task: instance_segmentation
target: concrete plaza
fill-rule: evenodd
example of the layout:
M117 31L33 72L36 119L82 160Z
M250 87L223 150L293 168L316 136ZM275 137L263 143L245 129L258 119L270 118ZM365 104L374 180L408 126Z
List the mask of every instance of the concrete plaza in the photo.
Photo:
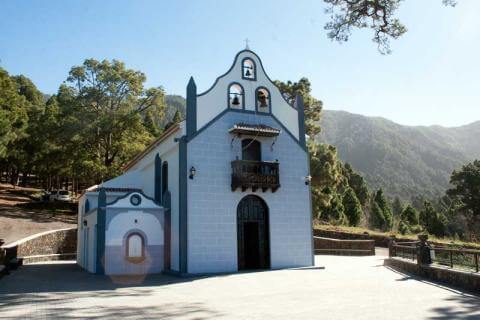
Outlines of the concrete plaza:
M26 265L0 280L0 319L27 318L43 319L60 318L64 319L77 318L122 319L130 318L145 319L366 319L480 319L480 298L405 275L383 266L383 256L358 257L316 256L316 267L309 268L247 273L197 278L178 278L162 275L150 276L146 278L124 277L113 278L89 274L72 263L58 263Z

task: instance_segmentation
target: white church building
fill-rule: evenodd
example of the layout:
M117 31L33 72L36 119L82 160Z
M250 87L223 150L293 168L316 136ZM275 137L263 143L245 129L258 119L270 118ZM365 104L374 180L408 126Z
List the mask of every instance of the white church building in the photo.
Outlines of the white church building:
M124 174L100 185L88 188L79 201L77 261L79 265L90 272L101 274L140 274L166 272L180 274L226 273L249 269L272 269L313 265L312 223L308 155L306 147L303 101L297 96L295 105L290 105L267 75L260 59L254 52L247 49L237 54L230 69L218 78L208 90L198 94L193 77L187 85L186 120L169 128L161 137L126 165Z

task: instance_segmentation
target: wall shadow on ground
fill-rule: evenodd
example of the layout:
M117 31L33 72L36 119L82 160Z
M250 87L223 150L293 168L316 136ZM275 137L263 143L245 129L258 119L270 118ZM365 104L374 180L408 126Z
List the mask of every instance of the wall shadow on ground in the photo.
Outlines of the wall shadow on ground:
M153 319L175 319L180 317L205 318L214 318L221 315L216 311L210 309L201 303L196 302L175 304L159 301L141 306L134 306L128 305L128 298L152 296L159 286L165 286L198 280L206 277L184 278L165 275L150 275L146 277L124 276L113 277L91 274L83 270L75 264L70 264L48 264L26 265L0 280L0 319L17 317L26 318L58 318L67 319L72 318L113 319L130 318ZM118 303L118 299L126 299L124 304Z
M480 298L472 296L466 295L458 295L444 300L454 302L461 305L462 309L450 307L438 307L431 310L436 314L429 319L442 320L459 319L472 320L476 320L480 319Z
M461 308L445 307L439 307L431 309L431 311L436 314L429 318L430 319L440 320L455 319L476 320L480 319L480 297L474 293L468 292L459 288L450 287L438 282L430 280L426 280L420 277L402 272L389 266L384 266L388 269L402 276L403 277L395 281L418 281L428 285L434 286L450 292L454 295L444 300L451 302L455 302L462 307Z

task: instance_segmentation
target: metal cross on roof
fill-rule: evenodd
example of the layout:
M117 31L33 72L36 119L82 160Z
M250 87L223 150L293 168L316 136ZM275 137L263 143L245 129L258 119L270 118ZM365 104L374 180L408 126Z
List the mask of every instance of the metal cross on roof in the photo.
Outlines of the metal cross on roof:
M247 37L245 40L246 45L246 49L249 50L250 48L249 47L249 43L250 41Z

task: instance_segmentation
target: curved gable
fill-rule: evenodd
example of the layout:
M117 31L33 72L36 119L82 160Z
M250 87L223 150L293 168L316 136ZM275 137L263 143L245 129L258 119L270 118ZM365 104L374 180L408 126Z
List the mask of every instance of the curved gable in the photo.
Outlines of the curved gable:
M255 53L249 50L243 50L237 54L231 67L226 73L217 78L213 85L206 91L197 95L197 105L196 126L199 130L206 125L218 115L228 108L228 94L229 88L232 83L237 83L243 88L244 94L244 99L242 109L235 111L256 112L256 91L260 88L266 88L270 95L270 113L282 123L292 134L295 138L299 139L299 131L298 114L297 110L286 101L278 89L267 75L260 59ZM243 75L242 64L245 59L251 59L254 63L255 71L253 79L246 79Z

